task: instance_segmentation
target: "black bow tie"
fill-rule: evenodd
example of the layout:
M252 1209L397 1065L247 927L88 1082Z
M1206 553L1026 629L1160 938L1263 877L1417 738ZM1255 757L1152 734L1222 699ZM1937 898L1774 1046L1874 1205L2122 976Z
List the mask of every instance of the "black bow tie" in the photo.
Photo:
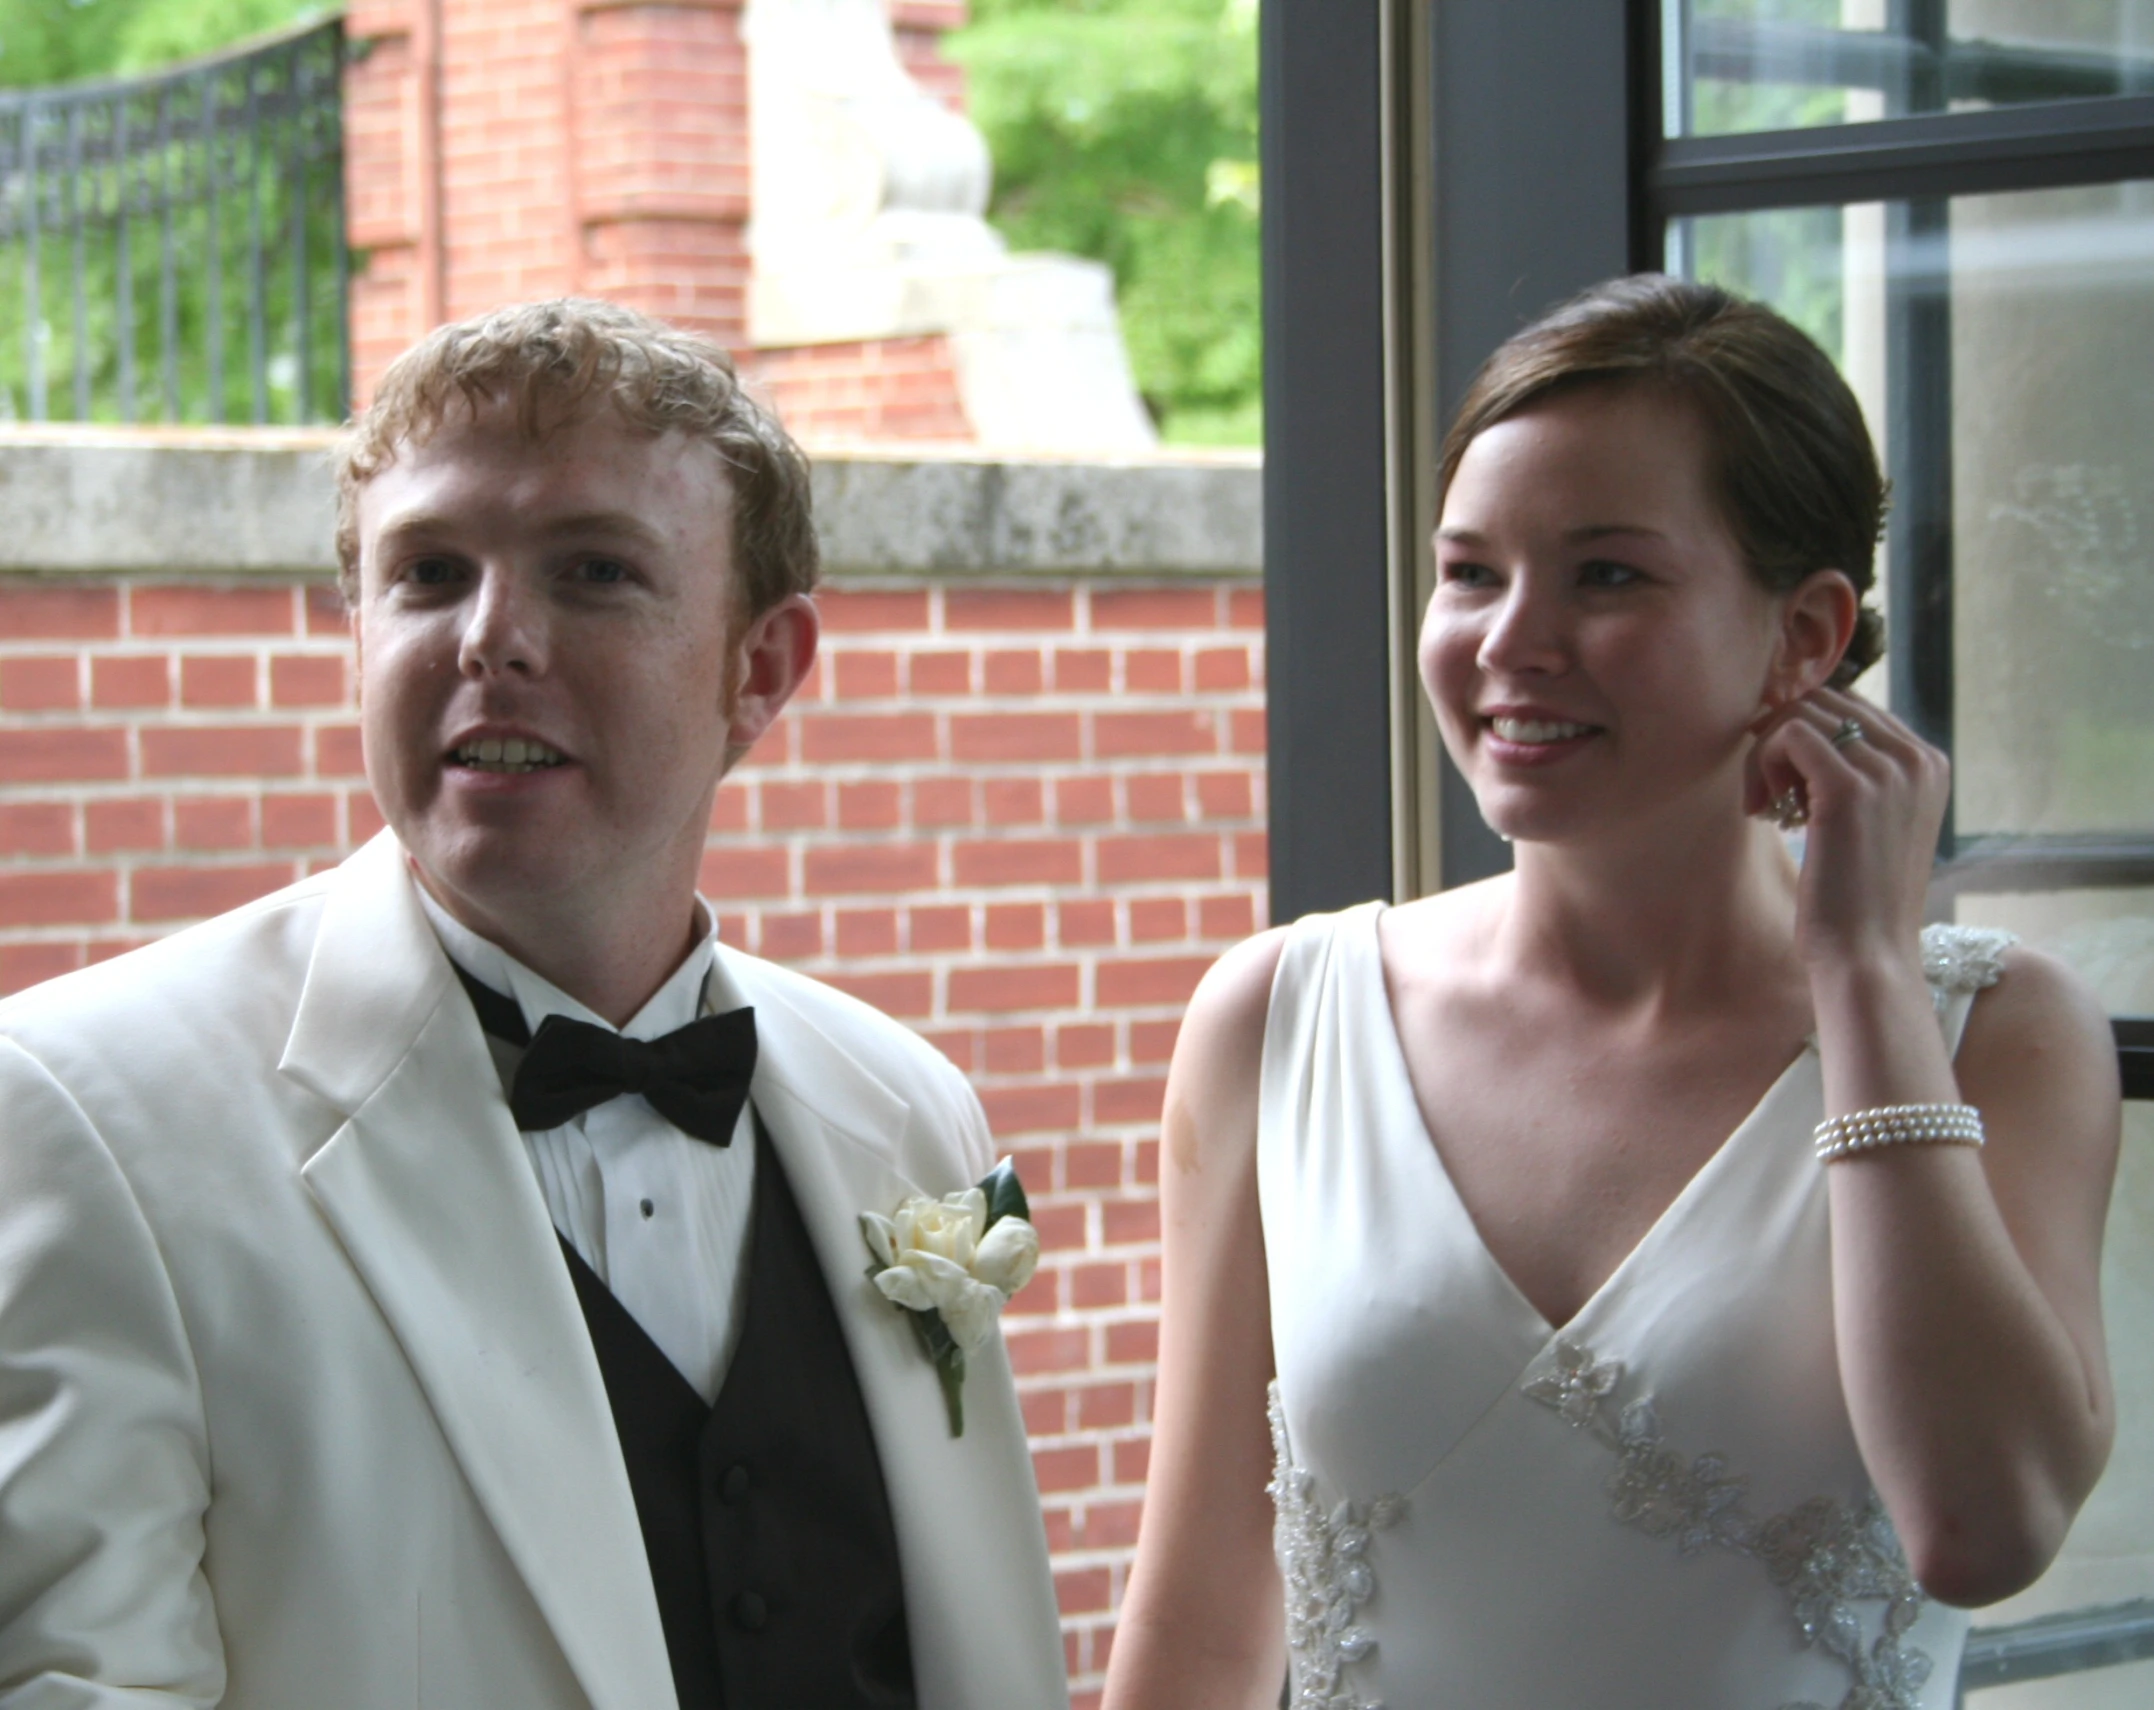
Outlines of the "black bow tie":
M615 1097L639 1093L668 1121L692 1136L718 1146L728 1146L749 1092L758 1052L753 1008L700 1018L653 1041L631 1039L606 1028L559 1015L549 1015L532 1035L516 1003L457 969L486 1032L525 1049L510 1088L510 1111L521 1130L552 1129Z

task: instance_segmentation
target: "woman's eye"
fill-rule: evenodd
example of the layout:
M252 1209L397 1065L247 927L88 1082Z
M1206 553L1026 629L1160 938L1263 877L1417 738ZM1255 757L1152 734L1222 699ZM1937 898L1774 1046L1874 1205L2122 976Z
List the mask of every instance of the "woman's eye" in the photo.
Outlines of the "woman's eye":
M1443 582L1469 587L1489 586L1494 580L1494 572L1487 566L1471 561L1450 561L1441 566L1441 575Z
M1582 567L1581 580L1589 586L1604 588L1615 588L1627 586L1641 580L1640 573L1629 566L1606 561L1593 561Z

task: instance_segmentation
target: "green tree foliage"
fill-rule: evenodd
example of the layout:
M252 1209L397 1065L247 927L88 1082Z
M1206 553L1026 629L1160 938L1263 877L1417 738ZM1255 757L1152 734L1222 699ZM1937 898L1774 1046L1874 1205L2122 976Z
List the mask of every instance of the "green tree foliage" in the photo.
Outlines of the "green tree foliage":
M1170 442L1255 445L1261 438L1261 353L1256 145L1256 8L1253 0L973 0L973 24L946 39L946 51L967 69L969 112L988 138L998 180L989 217L1015 248L1060 250L1105 261L1117 280L1124 332L1138 384Z
M144 71L209 52L238 41L330 10L318 0L0 0L0 86L31 87Z

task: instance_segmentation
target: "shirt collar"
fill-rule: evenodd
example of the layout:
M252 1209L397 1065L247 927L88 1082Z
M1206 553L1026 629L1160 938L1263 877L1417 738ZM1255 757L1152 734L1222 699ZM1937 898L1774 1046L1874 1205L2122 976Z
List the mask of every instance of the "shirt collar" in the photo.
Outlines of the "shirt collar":
M706 991L715 954L714 913L697 897L698 919L706 924L705 931L680 964L629 1022L620 1029L452 917L414 876L414 887L432 928L449 958L469 976L515 999L532 1034L548 1015L558 1014L642 1040L653 1040L693 1021L707 1006Z

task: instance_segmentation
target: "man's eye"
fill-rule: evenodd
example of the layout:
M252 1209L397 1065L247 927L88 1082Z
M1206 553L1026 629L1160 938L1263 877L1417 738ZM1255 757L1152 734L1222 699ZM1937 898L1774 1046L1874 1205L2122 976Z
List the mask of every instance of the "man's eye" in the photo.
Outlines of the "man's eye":
M439 557L428 557L414 561L406 570L406 579L419 585L430 586L444 585L453 580L457 573L457 568L453 561Z
M628 568L620 561L603 557L593 557L582 561L581 574L585 581L603 584L619 583L628 579Z

